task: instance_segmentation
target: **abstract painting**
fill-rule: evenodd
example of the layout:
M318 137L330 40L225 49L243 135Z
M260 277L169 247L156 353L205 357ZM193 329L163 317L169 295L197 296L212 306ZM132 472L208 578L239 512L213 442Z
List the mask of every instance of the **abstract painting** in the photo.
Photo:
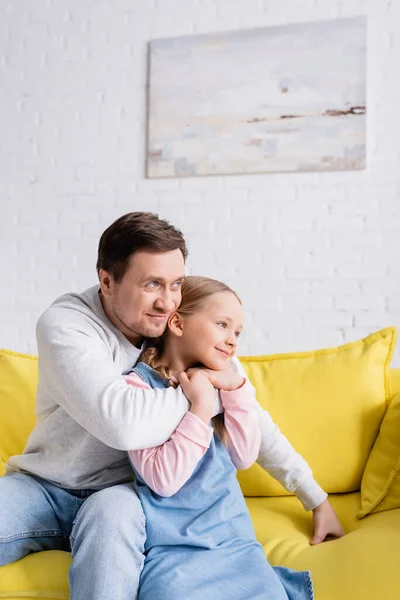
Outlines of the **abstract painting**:
M147 176L151 178L300 171L315 171L363 169L366 161L366 17L353 17L224 33L155 40L150 43L150 54L147 157Z

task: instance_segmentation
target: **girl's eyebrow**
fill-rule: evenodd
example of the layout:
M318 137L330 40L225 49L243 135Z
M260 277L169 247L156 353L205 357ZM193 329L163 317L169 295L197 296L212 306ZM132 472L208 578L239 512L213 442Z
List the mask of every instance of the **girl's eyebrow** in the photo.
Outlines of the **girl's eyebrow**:
M225 316L221 316L220 318L229 322L230 323L234 322L233 321L233 319L229 317ZM243 326L241 325L237 328L239 329L243 329Z

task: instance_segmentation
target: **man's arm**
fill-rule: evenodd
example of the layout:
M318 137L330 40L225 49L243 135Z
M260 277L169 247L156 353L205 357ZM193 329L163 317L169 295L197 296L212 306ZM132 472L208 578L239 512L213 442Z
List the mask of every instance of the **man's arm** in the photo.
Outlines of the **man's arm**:
M289 491L296 494L306 510L313 510L326 499L327 495L314 479L311 468L301 455L297 453L285 436L281 433L279 428L273 421L270 415L258 404L261 433L261 444L257 463ZM232 362L236 371L247 378L239 359L235 356Z
M96 327L74 310L65 308L61 311L51 309L46 311L39 320L36 331L39 357L39 384L38 393L49 395L67 414L92 435L110 447L122 450L133 450L157 446L165 442L171 435L189 408L189 404L181 389L142 389L133 387L126 382L115 366L110 352Z

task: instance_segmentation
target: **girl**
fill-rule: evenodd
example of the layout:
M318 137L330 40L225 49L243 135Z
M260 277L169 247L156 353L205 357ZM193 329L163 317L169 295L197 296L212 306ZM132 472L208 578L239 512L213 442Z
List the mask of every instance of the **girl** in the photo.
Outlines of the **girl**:
M159 447L130 452L129 456L136 475L134 486L141 501L146 519L147 539L145 549L146 558L140 581L139 600L226 600L308 600L313 598L313 589L309 572L299 572L269 565L261 545L257 542L249 513L236 477L236 468L247 469L257 458L260 446L259 408L250 382L228 367L236 350L237 340L242 328L242 307L238 296L225 284L203 277L188 277L183 281L181 306L170 318L166 332L153 346L144 351L138 363L126 379L133 385L144 387L167 387L177 376L192 406L169 440ZM184 373L187 369L200 365L212 370L214 385L225 389L220 394L224 412L211 420L214 413L215 391L206 374L200 370Z

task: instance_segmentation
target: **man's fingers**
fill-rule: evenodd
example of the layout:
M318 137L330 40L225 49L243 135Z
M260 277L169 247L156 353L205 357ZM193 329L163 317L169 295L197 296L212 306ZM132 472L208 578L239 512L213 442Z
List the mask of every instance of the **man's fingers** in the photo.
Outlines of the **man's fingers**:
M316 545L322 542L321 538L319 536L315 536L311 539L310 544L311 545Z

